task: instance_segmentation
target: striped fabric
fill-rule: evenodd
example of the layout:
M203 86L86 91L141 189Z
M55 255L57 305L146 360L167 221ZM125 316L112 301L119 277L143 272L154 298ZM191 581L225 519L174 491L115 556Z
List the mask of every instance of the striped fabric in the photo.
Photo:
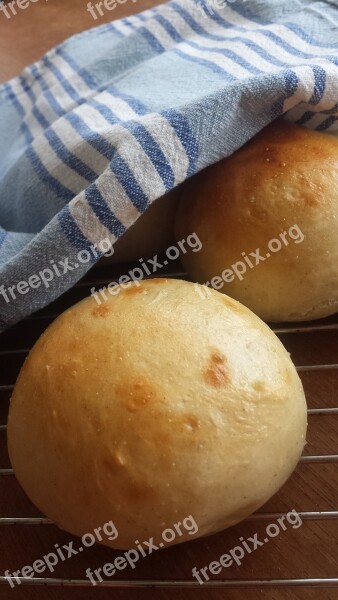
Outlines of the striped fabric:
M93 253L103 239L113 244L137 219L153 201L201 169L231 154L271 121L284 113L289 120L317 130L338 131L338 2L314 0L225 0L221 9L219 0L174 0L134 16L100 26L75 36L49 52L38 62L27 67L21 75L0 87L0 331L47 304L74 285L102 255L101 250ZM51 281L38 285L38 274L47 269L54 273Z

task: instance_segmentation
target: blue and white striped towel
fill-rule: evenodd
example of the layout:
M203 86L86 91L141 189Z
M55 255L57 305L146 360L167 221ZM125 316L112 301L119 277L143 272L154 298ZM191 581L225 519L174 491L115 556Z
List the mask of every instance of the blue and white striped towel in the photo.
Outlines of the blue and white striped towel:
M273 119L286 113L288 119L318 130L338 129L338 0L224 0L224 8L216 8L214 0L173 0L168 3L134 16L92 29L71 38L45 55L41 60L25 69L21 75L0 87L0 330L44 306L74 285L97 260L89 249L103 240L115 241L153 201L197 171L232 153ZM62 264L67 272L44 285L37 274Z

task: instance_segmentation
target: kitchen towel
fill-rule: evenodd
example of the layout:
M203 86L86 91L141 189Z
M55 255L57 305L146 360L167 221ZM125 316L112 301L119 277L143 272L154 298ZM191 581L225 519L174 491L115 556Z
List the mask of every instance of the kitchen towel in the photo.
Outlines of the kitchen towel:
M338 129L338 0L173 0L151 10L97 27L72 37L50 51L42 59L26 68L21 75L0 86L0 331L51 302L76 283L126 230L131 226L153 201L201 169L231 154L270 122L281 115L312 129L334 131Z

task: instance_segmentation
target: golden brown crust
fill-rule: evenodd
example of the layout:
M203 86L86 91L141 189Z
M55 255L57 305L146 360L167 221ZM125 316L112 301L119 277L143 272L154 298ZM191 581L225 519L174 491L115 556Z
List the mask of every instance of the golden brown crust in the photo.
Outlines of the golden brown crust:
M204 245L199 253L188 252L182 259L193 280L205 283L243 259L243 253L248 254L260 247L266 254L268 242L297 224L305 238L300 244L289 239L289 244L253 269L248 268L243 278L224 283L221 291L236 298L266 320L297 320L321 317L335 312L338 307L338 178L338 139L279 120L265 129L235 154L205 170L192 180L181 201L176 226L178 240L195 230Z
M25 363L13 393L8 424L9 453L16 476L33 502L60 527L82 535L113 519L119 533L117 540L103 542L118 548L133 547L136 539L160 538L162 530L192 514L199 527L199 535L205 535L234 524L264 503L285 481L297 463L305 442L306 406L301 383L287 353L277 338L256 316L233 300L213 291L209 300L202 300L192 283L173 280L149 280L141 283L138 295L131 295L126 288L99 307L94 298L88 298L67 311L52 324L36 344ZM174 543L191 539L187 532Z

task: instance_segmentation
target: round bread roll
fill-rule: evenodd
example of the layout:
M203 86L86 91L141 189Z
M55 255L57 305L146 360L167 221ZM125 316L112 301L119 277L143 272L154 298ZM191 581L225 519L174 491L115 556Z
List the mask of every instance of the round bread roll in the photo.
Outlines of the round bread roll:
M232 156L206 169L192 180L181 201L177 216L176 231L178 240L195 231L204 245L199 253L188 252L182 258L186 269L194 280L212 287L237 299L266 321L292 321L316 319L335 313L338 307L338 140L334 137L316 132L279 120L266 128Z
M112 541L103 538L102 543L118 548L134 548L137 540L161 540L162 532L190 516L198 526L195 536L204 536L230 526L245 518L269 499L288 478L299 460L305 441L307 418L306 404L301 382L287 352L272 331L256 316L236 301L213 291L208 299L201 298L199 285L177 280L155 279L114 289L114 295L99 305L98 298L89 297L62 314L39 339L23 366L12 397L8 425L9 454L17 478L32 501L60 527L74 534L82 535L112 520L120 535ZM181 527L181 533L165 545L191 540L191 532Z
M119 263L123 263L135 261L141 258L147 258L159 253L171 246L174 240L174 225L179 195L181 191L181 186L179 186L160 198L154 201L150 206L138 219L117 241L114 245L114 253L110 256L101 258L101 264Z

